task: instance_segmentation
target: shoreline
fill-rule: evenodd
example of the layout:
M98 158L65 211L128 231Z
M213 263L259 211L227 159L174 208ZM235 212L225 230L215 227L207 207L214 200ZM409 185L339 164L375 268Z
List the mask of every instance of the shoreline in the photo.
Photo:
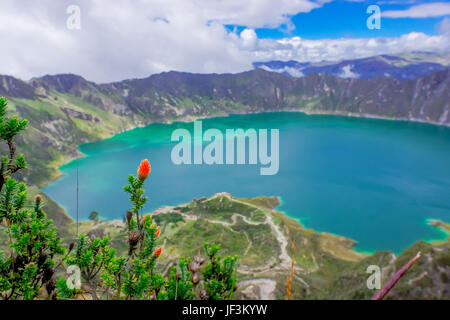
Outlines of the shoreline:
M290 214L286 211L282 210L278 207L282 205L281 201L280 200L280 204L273 209L282 214L286 217L291 219L295 221L301 226L305 229L309 229L314 231L315 232L321 234L329 234L336 237L343 237L352 241L353 243L351 248L349 248L357 253L365 256L374 254L374 253L378 251L374 251L360 250L356 248L358 241L354 239L347 236L326 231L321 231L307 226L302 220L309 219L306 217L302 218L289 215ZM277 196L277 198L281 199L281 197Z
M425 225L438 230L446 236L441 239L418 239L410 244L405 248L396 253L391 249L362 250L356 247L358 243L358 241L349 236L326 231L317 230L317 229L309 227L303 222L301 218L290 215L287 211L282 210L279 208L283 203L281 196L276 196L279 202L272 210L283 215L285 217L294 221L307 231L308 229L318 234L329 235L340 238L344 238L352 242L352 246L347 249L351 250L363 257L368 257L378 252L389 251L396 257L397 257L410 247L419 241L423 241L432 245L439 245L449 241L450 237L450 224L449 224L442 220L429 218L425 220ZM122 223L123 221L117 218L110 219L102 216L102 223L112 224L117 223ZM168 209L186 205L190 203L188 201L187 203L168 205L163 206L162 209ZM83 219L78 221L81 223L89 223L90 219ZM66 212L67 216L71 218L73 223L75 223L75 219ZM265 195L260 195L252 198L262 197L268 197Z
M358 241L348 236L334 233L326 231L321 231L314 228L308 227L304 221L307 217L300 218L291 215L286 211L278 208L284 204L284 202L281 197L282 196L277 196L279 203L274 209L274 210L295 221L304 228L312 230L320 234L329 234L338 237L343 237L352 241L353 243L351 249L357 253L366 256L375 254L376 252L385 251L390 251L396 256L400 254L409 247L418 241L423 241L430 244L440 244L445 242L450 239L450 224L444 221L439 219L429 218L425 219L425 225L436 229L444 235L444 238L423 239L419 239L412 243L406 248L397 253L390 249L374 250L362 250L357 248Z
M423 240L426 242L432 244L438 244L443 243L449 240L450 238L450 224L442 220L438 219L429 218L425 220L425 223L432 228L436 229L441 233L442 233L443 237L442 239L438 238L429 239Z

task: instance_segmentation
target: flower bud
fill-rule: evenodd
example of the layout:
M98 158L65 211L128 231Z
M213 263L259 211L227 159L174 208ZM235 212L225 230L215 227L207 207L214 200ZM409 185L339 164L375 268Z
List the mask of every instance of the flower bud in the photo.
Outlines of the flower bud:
M156 229L155 234L155 238L158 238L160 234L160 228L159 225Z
M129 225L132 218L133 213L131 211L127 211L126 216L127 222Z
M162 249L163 248L158 248L153 254L154 258L158 258L160 256Z
M140 234L138 232L134 232L129 235L129 241L128 239L130 246L131 247L135 247L138 243L140 238Z
M151 167L149 161L146 159L141 162L137 172L139 180L144 181L149 176L151 169Z
M37 194L39 195L36 195L35 199L36 203L40 204L38 203L40 203L42 198L41 199L41 195Z
M200 281L200 276L198 272L195 272L192 277L192 281L194 285L197 285Z

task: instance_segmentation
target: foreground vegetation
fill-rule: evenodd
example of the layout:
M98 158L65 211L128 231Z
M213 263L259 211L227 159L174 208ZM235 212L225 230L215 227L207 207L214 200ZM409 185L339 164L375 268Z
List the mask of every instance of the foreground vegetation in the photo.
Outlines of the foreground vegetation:
M294 275L291 285L291 299L370 299L377 290L367 289L366 282L369 275L366 271L368 266L377 265L381 268L382 284L386 283L396 271L421 250L422 256L387 296L386 299L450 299L448 288L450 273L450 240L434 243L418 242L398 256L388 251L378 252L374 254L362 254L352 250L355 242L346 238L305 228L296 221L275 210L279 200L275 197L260 197L249 199L236 198L226 193L220 193L208 198L196 199L189 203L173 207L164 207L158 212L152 215L152 219L161 229L161 234L158 240L164 252L158 259L157 270L165 275L183 256L197 257L203 250L204 242L219 241L222 245L222 255L239 255L236 279L237 289L233 297L240 299L287 299L287 279L291 272L291 263L294 258ZM80 232L96 236L109 236L111 247L115 248L118 254L126 254L128 249L123 240L127 238L127 225L125 221L114 220L112 221L83 221L80 225ZM257 222L250 220L254 212L263 212L265 219ZM68 243L75 233L75 224L71 224L68 228L71 232L62 240ZM203 202L210 205L202 212ZM222 219L230 213L234 212L229 219ZM207 210L212 210L213 214L209 215Z
M0 257L0 299L32 299L36 298L73 299L225 299L230 298L263 299L369 299L375 292L366 286L367 275L366 270L369 265L378 265L382 270L382 283L386 282L395 272L420 250L423 256L388 295L389 299L450 299L449 285L450 271L450 242L430 243L419 242L397 257L388 251L369 255L359 254L352 249L355 243L349 239L304 228L301 224L274 210L279 203L277 197L260 197L249 199L240 199L226 193L217 194L209 198L201 198L176 207L167 207L152 215L142 213L142 207L147 200L144 194L144 184L150 173L150 165L144 161L139 168L137 176L130 176L124 191L130 195L131 208L122 221L100 221L94 213L92 220L80 222L78 237L75 223L52 200L38 194L38 188L28 188L11 178L27 166L24 157L15 155L14 136L23 131L27 123L16 118L5 118L6 100L0 100L0 136L6 143L8 156L2 157L0 201L0 248L4 250ZM81 286L68 286L69 266L78 266L81 277ZM435 226L449 230L447 224L433 221ZM218 254L219 248L226 257L222 259ZM44 204L50 215L44 214ZM239 266L235 255L239 256Z

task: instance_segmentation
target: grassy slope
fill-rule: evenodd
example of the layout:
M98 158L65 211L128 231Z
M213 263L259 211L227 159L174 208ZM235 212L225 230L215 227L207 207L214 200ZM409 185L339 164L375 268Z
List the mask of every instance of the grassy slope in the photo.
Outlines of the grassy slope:
M35 100L18 98L12 98L8 100L10 108L9 114L19 114L30 121L29 127L17 142L19 151L24 153L29 164L29 168L25 174L26 180L32 184L43 186L60 175L57 168L64 163L80 155L77 149L79 144L104 138L135 126L129 118L119 116L90 104L76 97L51 91L48 97ZM82 119L66 114L63 108L77 111L83 116L98 120L99 121Z

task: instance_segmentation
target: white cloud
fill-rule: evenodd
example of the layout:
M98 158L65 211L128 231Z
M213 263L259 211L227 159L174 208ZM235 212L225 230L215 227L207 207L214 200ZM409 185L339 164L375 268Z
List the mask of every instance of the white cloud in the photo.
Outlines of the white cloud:
M341 68L341 72L336 76L338 76L342 78L359 78L360 75L359 74L352 71L353 65L345 65L345 66Z
M417 5L404 10L396 10L382 11L382 17L393 18L416 18L439 17L444 16L450 14L450 3L442 2L438 2L434 3L429 3Z
M242 47L245 49L254 49L258 39L256 32L252 29L245 29L240 33L240 37L242 41Z
M439 25L439 33L448 36L450 39L450 18L444 18Z
M431 36L417 32L412 32L399 37L383 38L329 39L309 40L296 37L281 39L276 41L272 40L262 39L258 40L257 49L252 52L253 60L257 61L280 60L294 60L302 62L317 62L325 60L332 61L347 59L361 58L381 54L392 54L413 51L430 51L435 52L446 51L450 51L450 37L446 34L442 34Z
M3 0L1 5L0 36L3 45L0 54L0 74L10 74L22 78L58 73L70 72L83 75L88 79L96 81L110 81L133 77L144 77L150 74L171 70L194 72L236 72L251 68L251 53L257 41L253 28L267 26L277 27L289 21L288 15L309 11L320 6L324 1L292 0L244 0L137 0L132 3L128 0L109 1L105 0L39 0ZM72 4L79 5L81 10L81 30L67 30L66 25L66 8ZM250 28L240 35L228 32L224 24L246 25Z
M284 66L286 67L280 68L271 68L265 65L263 65L259 67L259 68L267 71L281 73L287 73L293 77L302 77L305 75L301 71L295 68Z
M4 0L1 5L0 34L2 45L0 52L0 74L10 74L23 79L46 74L75 73L97 82L106 82L139 77L170 70L205 73L239 72L251 69L253 61L282 60L316 61L357 58L377 54L421 50L433 51L449 49L448 33L432 36L419 33L412 33L396 38L309 40L293 37L276 40L257 38L254 28L265 26L275 27L289 23L288 17L301 11L306 12L318 7L327 1L287 0L249 0L245 2L240 0L135 0L132 5L128 0L109 1L105 0L62 0L58 1L48 0ZM66 25L66 7L75 3L81 7L81 30L67 30ZM239 34L227 30L223 24L246 25L246 29Z

